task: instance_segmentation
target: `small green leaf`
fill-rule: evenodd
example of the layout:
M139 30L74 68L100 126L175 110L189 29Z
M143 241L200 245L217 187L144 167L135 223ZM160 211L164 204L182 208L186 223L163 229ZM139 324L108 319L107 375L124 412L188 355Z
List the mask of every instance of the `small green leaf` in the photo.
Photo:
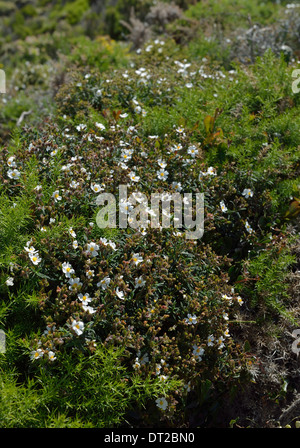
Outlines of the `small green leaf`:
M244 351L246 352L250 352L251 348L250 344L248 340L246 340L244 344Z

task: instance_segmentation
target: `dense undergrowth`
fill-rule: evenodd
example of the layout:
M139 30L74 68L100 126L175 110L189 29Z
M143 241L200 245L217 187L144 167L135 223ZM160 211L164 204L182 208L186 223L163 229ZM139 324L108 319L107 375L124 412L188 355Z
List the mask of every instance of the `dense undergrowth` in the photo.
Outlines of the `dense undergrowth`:
M299 314L297 288L292 289L290 275L297 271L299 202L299 159L300 95L292 90L293 72L298 65L300 13L297 6L230 0L222 2L177 2L178 9L167 2L164 22L152 2L119 1L98 11L96 2L78 1L72 2L26 1L19 8L12 2L0 2L1 20L9 34L2 33L1 55L7 74L7 93L1 97L0 208L0 327L6 334L6 352L0 355L0 423L2 427L184 427L229 426L237 422L242 426L277 426L281 408L297 389L297 360L286 337L298 324ZM187 228L98 228L96 198L100 192L112 193L119 199L119 185L126 185L129 194L141 191L149 201L151 193L204 193L204 233L202 239L186 239ZM263 52L257 30L272 26L275 38ZM134 205L129 202L117 206L127 211ZM286 353L277 364L271 356ZM284 25L294 23L283 36ZM267 403L262 413L258 401ZM130 6L136 7L135 14L129 14ZM250 396L258 398L253 407Z

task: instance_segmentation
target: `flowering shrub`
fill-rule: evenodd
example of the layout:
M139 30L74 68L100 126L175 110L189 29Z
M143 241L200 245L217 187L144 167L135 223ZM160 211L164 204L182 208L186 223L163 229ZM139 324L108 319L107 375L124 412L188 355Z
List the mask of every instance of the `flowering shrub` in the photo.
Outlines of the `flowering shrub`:
M148 42L136 53L122 57L121 46L105 38L92 41L80 38L67 63L69 70L58 85L52 117L16 132L0 153L0 236L1 254L0 289L2 297L0 321L7 331L7 352L0 364L13 397L20 395L25 404L26 390L18 390L10 367L16 365L34 396L27 417L23 408L17 426L35 425L34 415L39 414L38 426L114 426L129 421L131 425L158 426L210 425L216 413L240 387L255 381L260 362L242 334L243 312L249 325L257 319L292 318L287 309L286 272L296 260L290 252L291 233L288 227L288 203L299 198L299 130L298 98L290 92L291 65L269 52L248 67L237 64L229 71L207 59L189 58L190 48L179 47L172 39L158 38ZM150 226L103 228L99 227L97 199L102 192L113 194L117 201L117 212L124 214L131 225L133 207L158 192L168 199L172 193L204 193L204 233L201 239L187 239L187 226ZM6 425L12 425L9 416L16 411L6 398L7 411L2 417ZM129 200L121 202L119 185L127 186ZM174 218L174 208L164 213L166 219ZM49 420L45 415L45 409L51 409Z
M14 265L14 276L22 278L21 287L34 278L39 312L44 322L44 331L31 343L31 361L51 363L59 362L60 357L74 349L93 354L99 344L109 347L124 347L124 363L128 370L145 378L158 378L164 381L175 378L182 380L182 388L176 390L176 397L169 396L169 412L174 412L178 398L186 393L185 386L194 387L201 377L220 384L236 375L240 376L247 370L247 358L231 336L230 321L233 317L235 308L242 304L242 300L227 283L228 279L224 270L229 261L216 255L209 246L186 240L184 232L176 232L172 229L107 230L98 228L93 220L95 213L94 200L98 189L114 192L120 182L128 182L133 191L143 177L146 190L167 185L168 173L161 181L157 153L153 151L146 159L149 170L145 177L142 172L143 160L138 154L135 135L129 134L127 139L134 148L128 162L121 161L126 149L117 151L103 143L115 140L115 146L122 144L114 130L99 129L106 136L98 142L96 129L88 150L83 141L89 141L89 135L82 136L87 127L78 125L71 151L67 150L66 139L71 137L59 134L55 128L28 144L27 139L15 156L6 157L2 175L8 178L4 181L8 188L15 186L14 196L18 190L29 189L34 198L31 208L32 228L31 237L22 248ZM171 150L165 161L172 173L177 163ZM28 185L28 166L33 160L35 165L29 176L39 181L36 186ZM132 163L140 167L135 171L141 176L131 177Z

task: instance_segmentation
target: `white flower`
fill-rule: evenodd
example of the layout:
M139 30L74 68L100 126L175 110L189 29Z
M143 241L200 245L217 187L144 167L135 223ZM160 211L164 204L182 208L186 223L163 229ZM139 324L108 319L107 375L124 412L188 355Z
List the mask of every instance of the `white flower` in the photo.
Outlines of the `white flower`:
M12 157L9 157L7 161L7 165L12 168L15 168L16 166L16 164L14 160L15 158L15 156L10 156Z
M60 194L59 190L58 190L54 191L54 192L52 196L53 197L55 202L59 201L63 198L60 196Z
M182 145L181 144L178 144L174 145L174 146L170 148L170 151L175 153L181 149L182 149Z
M90 278L94 277L94 270L89 269L86 271L86 275L89 279Z
M79 182L77 182L73 180L70 182L70 187L75 189L76 188L79 186Z
M43 356L44 352L42 351L44 350L38 349L32 352L31 353L31 359L33 360L38 359Z
M215 176L217 174L215 168L213 167L209 167L207 170L207 172L200 172L199 177L199 181L202 176L213 175Z
M222 202L221 200L220 205L222 212L226 212L228 210L223 200Z
M42 260L39 256L38 253L29 253L29 256L31 260L34 265L38 265L41 261Z
M131 155L124 151L121 155L121 159L123 162L127 162L131 159Z
M96 243L92 242L87 244L87 253L88 253L95 257L98 255L99 246Z
M84 323L81 321L79 321L73 320L72 324L72 328L78 336L82 334L84 329Z
M12 169L9 169L7 174L9 178L14 179L19 179L20 175L20 171L16 169L10 170Z
M116 248L116 243L115 243L111 241L109 241L108 244L114 251L118 250Z
M81 302L85 304L86 304L92 301L92 299L89 295L88 293L84 294L78 294L78 297Z
M31 242L28 242L26 246L24 248L28 253L30 257L30 254L37 254L38 252L31 244Z
M197 148L193 145L189 147L187 153L191 155L194 158L198 153L198 152Z
M101 123L96 122L95 124L96 126L97 127L102 130L105 130L105 126Z
M69 231L70 235L74 238L76 238L76 234L72 227L68 229L70 230Z
M136 176L136 174L132 172L128 174L130 175L129 176L131 180L131 181L136 182L137 182L141 179L140 178L139 176Z
M246 230L251 234L253 231L253 230L248 222L249 221L246 221L245 226Z
M185 322L189 325L195 325L197 322L197 318L194 314L193 317L190 313L189 315L188 313L187 318L185 318Z
M70 278L72 274L76 273L75 272L71 265L69 264L71 263L65 262L62 264L62 268L63 272L67 278Z
M132 204L130 204L130 202L123 200L122 200L119 205L120 209L121 212L124 213L128 214L133 208Z
M56 360L56 357L54 352L53 351L49 351L48 354L49 360L52 361Z
M240 306L244 303L241 297L239 295L237 298L237 302L241 305Z
M166 381L168 377L169 376L163 375L159 375L159 379L162 381Z
M200 361L202 360L202 356L204 353L204 349L202 347L198 347L195 343L193 346L193 354L199 362Z
M161 365L160 364L156 364L155 371L157 376L158 374L159 376L161 369Z
M96 193L97 193L104 190L105 189L98 184L92 183L91 185L91 189Z
M82 283L81 283L79 278L77 277L75 278L70 278L69 281L69 290L75 290L81 286L82 286Z
M90 314L94 314L96 311L93 307L86 305L82 305L82 307L84 311L89 313Z
M220 336L217 340L216 342L218 343L218 348L220 349L224 347L225 346L223 342L224 341L224 337L222 336Z
M172 181L171 187L174 189L178 192L180 192L182 189L181 183L179 182L174 181L173 183Z
M100 285L103 290L106 290L109 285L111 281L112 280L108 277L103 278L98 284L97 282L97 287L100 287Z
M224 320L228 320L229 319L228 315L229 314L224 312L223 315Z
M214 167L209 167L207 170L207 174L210 175L216 175L216 171Z
M226 337L230 337L229 329L227 328L224 333L225 338Z
M207 341L207 345L209 346L213 346L214 337L213 335L209 335Z
M135 369L139 369L140 368L140 364L138 356L135 360L135 361L133 365L134 370Z
M135 264L136 265L137 265L142 262L143 262L143 258L138 254L140 253L135 253L134 255L133 253L132 259Z
M71 174L72 173L71 168L73 164L68 163L67 165L63 165L61 169L61 171L63 171L68 174Z
M8 277L5 283L6 283L7 286L13 286L14 284L14 278L12 277Z
M136 288L144 286L146 282L145 281L141 275L140 277L136 278L135 281L135 286Z
M119 288L117 287L115 292L119 299L124 300L124 292L119 290Z
M167 163L161 159L160 158L157 162L159 166L163 169L167 166Z
M78 244L77 240L74 240L72 244L72 245L75 250L78 246Z
M161 397L157 399L156 402L157 407L163 410L166 410L167 406L168 406L168 402L167 401L164 397Z
M157 172L157 177L162 180L166 180L168 176L169 173L167 173L169 172L163 169L162 169L158 171Z
M86 129L87 126L84 124L78 124L80 125L76 126L76 128L78 131L82 131Z
M34 189L34 190L39 191L43 188L42 187L41 185L37 185Z
M232 301L232 297L227 295L228 294L222 294L222 299L227 300L230 304Z
M245 198L252 197L253 197L253 193L254 194L252 190L250 189L244 189L242 193L242 194Z

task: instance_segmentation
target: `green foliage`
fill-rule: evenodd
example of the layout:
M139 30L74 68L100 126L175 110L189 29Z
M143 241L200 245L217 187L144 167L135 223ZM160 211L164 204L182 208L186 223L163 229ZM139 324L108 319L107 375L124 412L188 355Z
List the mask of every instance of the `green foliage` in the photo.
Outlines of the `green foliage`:
M6 14L14 12L16 10L16 6L14 2L12 1L1 1L0 4L0 13L2 14Z
M99 346L94 353L88 359L79 353L64 357L60 363L59 369L51 369L47 366L36 371L34 378L28 378L21 386L16 374L5 369L5 363L1 366L0 399L0 420L2 428L48 427L52 428L81 427L115 427L122 423L125 416L132 404L138 401L140 407L146 404L148 400L177 387L180 383L174 380L170 383L166 384L156 379L147 378L145 382L138 375L130 376L126 370L121 364L122 350L107 350Z
M109 70L111 66L118 67L126 64L127 62L126 52L128 51L126 46L104 37L99 37L93 41L87 37L83 36L75 39L75 45L70 56L71 62L83 67L92 67L102 71Z
M2 428L26 428L39 426L40 417L39 412L43 402L41 395L37 390L35 390L33 382L29 381L26 385L20 385L18 382L16 373L1 369L0 392L0 420Z
M242 63L243 58L235 58L233 40L250 27L249 17L261 25L275 25L285 9L276 3L239 0L203 2L177 1L187 14L167 27L163 36L154 34L137 52L130 52L128 42L112 40L124 37L120 19L129 21L131 6L135 7L136 17L143 22L151 1L119 0L114 6L81 0L65 2L40 1L15 11L8 2L2 22L1 54L11 80L7 95L1 101L0 202L0 325L6 334L7 346L5 354L0 354L0 422L3 427L113 427L125 425L185 427L202 416L199 426L210 426L230 396L256 380L256 355L251 338L252 324L261 325L284 318L294 324L296 316L290 311L289 275L297 259L291 254L292 228L299 211L299 97L290 89L295 62L270 49ZM182 228L98 228L96 219L99 208L95 200L102 190L119 198L119 185L128 185L128 195L137 190L144 193L149 205L152 192L180 192L205 193L203 238L194 241L186 239L186 222ZM249 326L247 337L240 331L244 316ZM167 399L166 410L158 407L157 398ZM232 417L222 425L234 426L238 420ZM162 165L166 167L165 178L157 174Z
M84 14L89 8L89 0L76 0L74 1L68 2L64 7L61 12L61 16L66 16L67 21L72 25L73 25L79 22Z
M295 264L296 259L288 247L280 246L277 244L276 246L272 245L271 247L260 253L246 264L248 272L249 278L255 279L254 284L250 281L251 289L247 287L241 289L243 293L251 297L252 306L256 307L259 303L266 307L286 316L292 319L292 316L287 313L286 305L289 298L287 278L289 272L289 268Z
M187 16L203 20L210 21L212 20L222 27L236 27L237 20L238 18L238 26L244 26L247 24L250 17L253 22L258 21L266 24L275 21L280 10L280 6L272 1L267 1L263 3L258 0L249 2L248 0L225 0L221 2L217 0L210 1L204 0L205 1L198 2L194 5L190 6L186 12Z

